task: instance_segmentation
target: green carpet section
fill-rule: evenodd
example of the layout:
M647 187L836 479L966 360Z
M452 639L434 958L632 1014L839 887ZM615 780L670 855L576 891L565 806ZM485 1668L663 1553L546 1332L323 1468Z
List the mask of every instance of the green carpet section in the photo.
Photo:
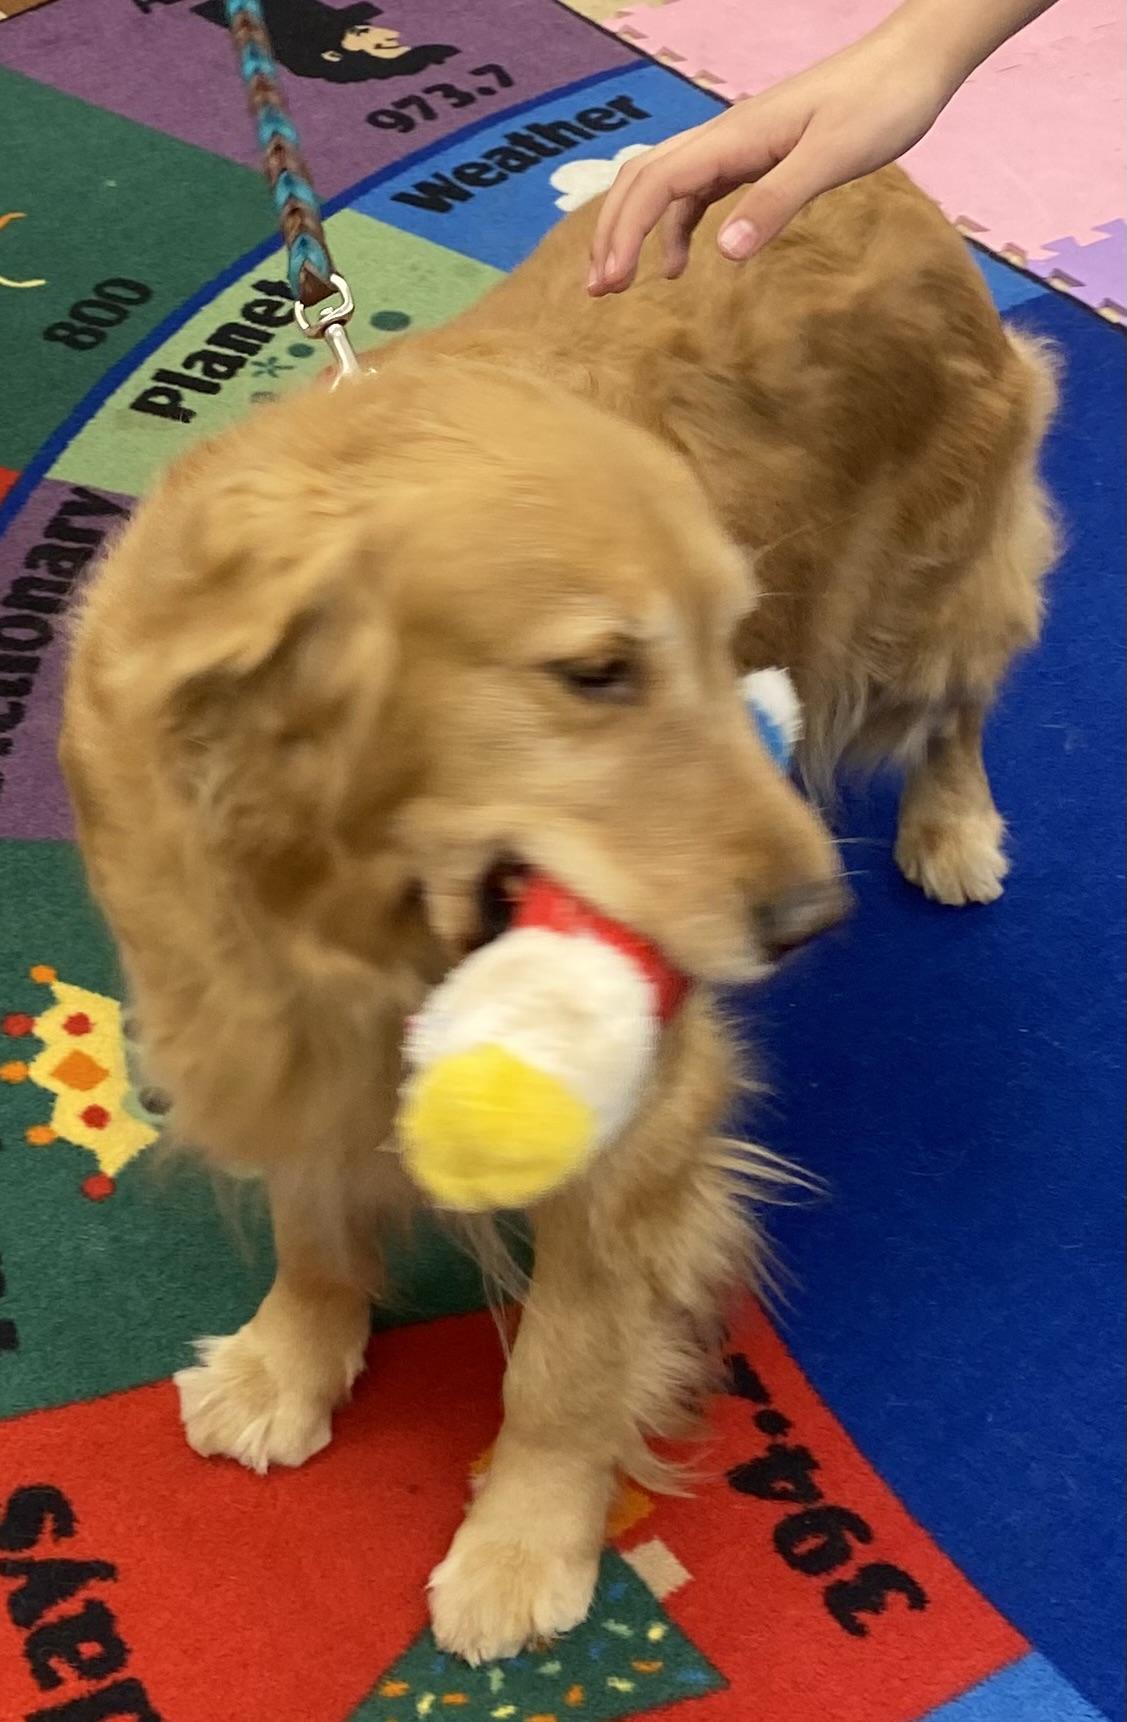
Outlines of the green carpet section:
M3 358L0 409L0 466L19 470L95 383L143 337L195 291L273 231L272 213L257 173L5 70L0 70L0 163L4 164L0 212L19 215L4 230L3 273L8 279L44 285L3 292Z
M57 479L131 495L143 495L166 464L196 443L244 419L253 406L311 381L329 362L324 348L304 338L294 327L281 249L211 301L143 362L63 452L51 472ZM327 233L335 255L347 256L355 279L380 284L378 307L353 324L352 337L359 351L372 350L406 329L432 327L451 318L479 297L501 274L490 266L347 210L328 220Z
M97 1083L94 1071L127 1060L120 1027L120 981L106 932L86 893L76 853L67 843L5 843L0 915L0 1210L11 1218L4 1228L0 1314L0 1417L85 1399L162 1378L189 1360L189 1342L200 1334L228 1332L249 1318L270 1281L271 1253L261 1202L252 1188L215 1183L192 1163L161 1153L154 1139L160 1124L131 1089L119 1098L142 1143L119 1165L121 1135L104 1128L103 1114L113 1111L112 1077ZM394 1246L390 1295L378 1321L392 1325L480 1307L481 1277L469 1257L432 1226L420 1226L417 1235ZM89 1078L78 1067L79 1089L47 1087L64 1060L91 1059Z
M414 1718L455 1716L469 1722L551 1722L578 1711L586 1722L617 1722L684 1699L723 1689L727 1683L668 1617L650 1589L621 1555L609 1549L604 1555L598 1588L589 1618L563 1640L541 1652L530 1652L502 1663L474 1668L439 1652L429 1628L420 1634L350 1717L348 1722L414 1722Z

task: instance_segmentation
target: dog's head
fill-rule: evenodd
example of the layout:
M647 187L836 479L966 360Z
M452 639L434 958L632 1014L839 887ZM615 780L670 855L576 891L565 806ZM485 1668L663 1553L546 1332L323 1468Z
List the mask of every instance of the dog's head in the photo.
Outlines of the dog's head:
M149 553L178 568L147 600L169 766L213 853L233 859L265 904L376 963L415 948L421 966L451 959L479 936L483 894L501 870L536 865L658 943L691 974L724 981L749 976L842 912L835 853L823 826L771 763L742 706L733 639L754 595L748 561L723 534L688 467L649 435L534 380L468 364L398 362L353 388L264 411L235 437L189 460L148 513Z

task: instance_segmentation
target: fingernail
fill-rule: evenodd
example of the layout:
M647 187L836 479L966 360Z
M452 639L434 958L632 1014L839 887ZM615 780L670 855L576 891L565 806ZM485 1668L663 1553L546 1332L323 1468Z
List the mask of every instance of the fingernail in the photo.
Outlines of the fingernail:
M755 249L758 237L757 230L749 220L740 219L732 222L721 231L718 241L719 246L724 255L734 261L742 261L749 257Z
M598 290L602 279L601 274L597 266L592 266L588 275L586 284L588 292L594 292Z
M605 260L604 271L605 278L612 280L616 278L618 273L618 267L617 260L614 254L610 253Z

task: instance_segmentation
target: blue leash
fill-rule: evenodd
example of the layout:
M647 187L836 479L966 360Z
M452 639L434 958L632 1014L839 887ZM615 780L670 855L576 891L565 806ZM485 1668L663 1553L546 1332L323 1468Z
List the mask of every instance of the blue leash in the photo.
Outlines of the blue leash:
M345 329L355 307L347 281L333 268L318 201L301 151L296 127L288 111L279 83L278 69L262 9L262 0L226 0L226 14L255 123L266 178L270 187L288 257L288 281L294 297L294 316L303 334L326 341L336 363L339 377L359 375L362 371Z

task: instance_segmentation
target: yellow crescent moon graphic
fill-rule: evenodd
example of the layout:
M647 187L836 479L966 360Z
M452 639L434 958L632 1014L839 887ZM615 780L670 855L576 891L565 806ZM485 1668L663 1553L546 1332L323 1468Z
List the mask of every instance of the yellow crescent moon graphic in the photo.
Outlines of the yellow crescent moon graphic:
M0 274L0 286L18 290L42 287L46 282L44 278L19 281L13 280ZM0 216L0 231L12 221L25 218L25 212L10 212Z

